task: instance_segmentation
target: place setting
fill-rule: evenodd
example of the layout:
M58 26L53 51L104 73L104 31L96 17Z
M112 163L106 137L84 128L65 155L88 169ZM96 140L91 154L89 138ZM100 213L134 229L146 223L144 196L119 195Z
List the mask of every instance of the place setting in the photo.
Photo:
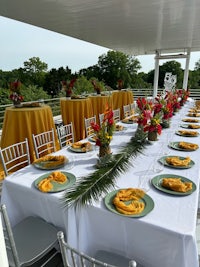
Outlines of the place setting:
M53 172L49 172L42 175L35 180L34 183L35 188L44 193L54 193L63 191L70 187L75 183L76 179L75 175L71 173L63 171L55 171Z
M108 210L118 215L125 216L125 217L138 218L146 216L149 213L153 210L154 206L154 202L152 198L142 189L138 188L125 188L121 189L115 190L107 194L104 200L105 205Z
M198 119L185 118L181 120L184 122L195 123L199 123L200 121L199 119Z
M192 112L191 112L186 115L189 117L200 117L200 113Z
M133 116L135 115L128 117L121 120L122 123L127 124L137 124L137 122L138 116Z
M47 155L35 160L32 164L35 168L37 168L41 170L52 170L59 169L64 167L66 169L70 169L73 167L74 161L73 156L67 157L63 155Z
M177 141L175 142L170 142L168 146L173 149L181 151L187 151L185 152L193 151L197 150L199 148L198 144L187 142L181 141Z
M192 194L196 189L196 185L194 182L187 178L183 176L171 174L163 174L155 176L151 181L151 184L158 190L168 194L179 196L184 196Z
M200 129L200 125L198 124L181 124L180 127L187 129Z
M127 127L124 126L120 124L116 124L115 127L115 133L119 133L127 130Z
M72 143L68 148L69 151L77 153L86 153L90 152L94 150L94 145L92 144L88 141L83 142L81 141L77 141L79 142Z
M176 133L176 135L187 137L198 137L199 135L200 134L196 131L188 130L178 130L174 133Z
M186 169L190 168L195 164L193 160L192 161L190 157L183 157L174 155L170 155L168 156L164 156L158 159L158 161L164 165L164 166L177 169Z

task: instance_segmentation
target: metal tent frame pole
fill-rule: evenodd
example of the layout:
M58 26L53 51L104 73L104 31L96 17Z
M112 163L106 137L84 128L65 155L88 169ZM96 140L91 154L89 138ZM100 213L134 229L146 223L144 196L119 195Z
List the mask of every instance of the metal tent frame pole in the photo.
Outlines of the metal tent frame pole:
M189 70L190 56L190 49L187 50L187 55L185 67L184 74L183 85L183 89L187 90L188 82Z
M157 96L158 86L159 70L159 58L160 54L159 51L156 51L155 61L155 65L154 78L154 85L153 89L154 87L153 94L153 98L155 98Z
M159 60L165 60L172 59L185 58L186 60L185 68L184 73L183 85L183 89L187 89L188 81L189 72L190 54L191 53L190 49L187 49L187 53L182 53L174 55L161 55L161 51L156 50L155 53L155 65L154 78L153 97L155 98L157 95L158 87L159 69Z

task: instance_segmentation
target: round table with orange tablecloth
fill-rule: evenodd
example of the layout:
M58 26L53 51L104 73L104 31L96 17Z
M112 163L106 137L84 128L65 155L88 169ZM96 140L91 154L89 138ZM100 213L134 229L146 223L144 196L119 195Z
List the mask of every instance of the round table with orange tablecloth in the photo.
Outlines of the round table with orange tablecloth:
M113 103L111 95L107 96L96 95L94 96L89 96L90 100L91 99L93 111L93 114L96 115L96 120L98 124L99 122L99 114L101 114L105 112L106 107L107 103L110 107L111 108L113 108Z
M85 123L84 118L87 118L93 116L93 111L91 102L89 98L81 99L72 99L62 98L60 101L62 118L64 125L68 124L72 122L74 130L74 141L78 141L83 139L86 137L85 132Z
M1 147L4 148L11 145L24 140L27 138L29 143L30 156L31 162L35 159L34 145L32 139L32 134L38 134L43 132L48 131L55 127L51 108L47 105L39 107L25 107L20 108L10 107L6 108L3 122L1 142ZM56 148L59 149L59 145L57 137L57 134L55 134L56 144Z
M134 99L133 100L133 95L132 91L124 90L120 90L122 91L113 91L112 93L113 109L117 109L120 108L120 116L122 120L124 116L123 111L123 106L127 105L131 105L129 104L133 103Z

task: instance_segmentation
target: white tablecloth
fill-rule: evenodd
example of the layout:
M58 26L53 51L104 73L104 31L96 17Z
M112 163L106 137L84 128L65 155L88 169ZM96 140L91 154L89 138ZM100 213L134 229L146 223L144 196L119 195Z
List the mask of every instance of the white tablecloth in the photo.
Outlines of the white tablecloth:
M167 148L167 137L169 132L173 131L171 142L183 140L199 144L200 146L200 137L187 138L179 136L175 134L176 129L180 129L179 124L187 112L188 108L184 107L172 120L172 127L168 129L164 129L158 141L153 144L149 144L144 151L144 155L140 155L133 160L133 166L125 173L120 175L116 183L116 188L138 187L140 174L149 172L148 179L151 180L154 176L159 175L150 170L159 154L162 151L171 155L190 156L195 163L193 167L189 169L174 169L165 167L163 171L159 174L175 174L187 177L193 181L197 185L197 190L190 195L181 197L167 194L157 190L151 184L148 194L154 200L155 206L153 210L144 217L138 219L121 216L111 212L104 206L104 194L98 202L86 208L76 209L78 210L64 208L61 199L64 192L48 194L42 193L35 188L33 181L46 172L36 169L31 165L21 170L6 178L3 184L2 200L7 206L11 220L13 225L27 215L38 215L50 222L63 229L67 236L68 242L72 245L85 252L93 254L99 249L107 249L137 260L146 267L198 267L198 255L195 237L196 219L196 215L198 204L199 180L199 150L191 152L183 152ZM91 154L73 154L75 158L75 167L68 171L73 173L77 178L86 175L95 170L98 151ZM119 132L115 134L111 144L113 154L120 148L119 147L125 144L135 132L136 125L123 125L128 128L123 134ZM72 154L69 150L64 149L55 153L62 154L70 157Z

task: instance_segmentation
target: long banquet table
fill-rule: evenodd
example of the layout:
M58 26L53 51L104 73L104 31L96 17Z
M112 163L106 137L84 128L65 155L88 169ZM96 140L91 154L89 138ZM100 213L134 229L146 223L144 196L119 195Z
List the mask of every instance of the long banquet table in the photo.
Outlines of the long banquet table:
M167 140L172 132L171 141L178 141L182 140L190 142L196 143L200 146L200 137L184 137L176 135L175 132L178 128L182 117L185 117L189 106L185 106L181 111L172 118L172 127L168 129L164 129L158 141L152 144L147 145L143 153L132 160L133 166L130 166L128 171L120 175L116 182L116 189L132 187L138 187L140 180L146 172L149 181L158 174L153 172L152 167L162 151L171 155L186 156L190 156L195 163L190 169L175 169L164 167L164 169L160 174L174 174L184 176L190 179L196 184L197 188L193 193L187 196L177 196L164 193L156 189L150 184L148 194L153 200L155 205L153 210L145 216L140 218L131 218L113 213L106 208L104 204L104 193L99 201L83 208L70 208L64 207L62 200L64 192L54 193L43 193L37 190L34 185L34 180L46 172L35 168L31 165L7 177L3 183L2 200L7 206L11 220L13 225L27 215L38 215L50 222L63 229L66 234L68 242L79 249L92 255L99 249L104 249L109 250L136 260L147 267L198 267L198 254L195 236L196 220L196 216L198 205L200 169L199 160L200 149L192 152L186 152L170 149L168 152ZM95 170L98 151L76 154L65 148L55 153L65 155L70 159L73 155L75 158L75 167L68 171L75 175L77 180ZM122 124L126 127L125 131L115 133L111 145L112 152L116 153L120 147L126 144L134 133L137 126L134 124Z

